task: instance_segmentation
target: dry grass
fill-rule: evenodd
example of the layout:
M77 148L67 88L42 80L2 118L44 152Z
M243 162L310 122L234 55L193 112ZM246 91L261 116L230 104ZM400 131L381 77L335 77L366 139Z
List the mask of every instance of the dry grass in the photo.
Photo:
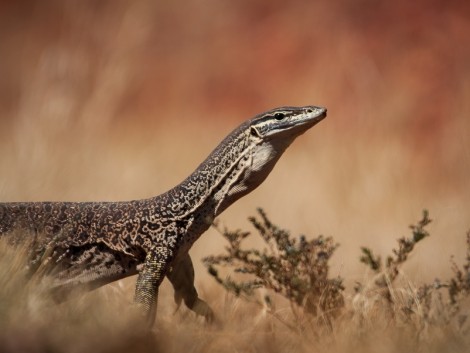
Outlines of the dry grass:
M273 220L297 234L333 236L340 245L330 260L329 275L344 278L346 310L327 335L315 330L299 337L263 309L226 295L206 272L200 258L223 252L224 240L211 229L191 249L197 273L197 287L217 312L223 327L208 327L183 309L173 316L172 294L167 282L162 286L155 338L142 339L124 309L130 306L135 278L122 281L60 306L51 305L17 276L17 261L4 256L1 267L1 342L3 351L123 351L132 349L146 351L326 351L464 351L466 342L457 323L425 326L418 337L408 324L394 323L373 290L354 292L356 281L371 289L375 286L374 274L358 261L363 245L385 258L406 226L428 207L435 220L428 228L432 236L421 243L400 269L401 283L395 284L394 293L403 304L417 296L418 288L436 278L447 279L454 275L448 259L454 254L456 264L465 264L464 235L470 225L470 119L470 46L469 4L457 1L377 2L342 0L336 3L301 1L183 2L144 1L134 3L117 0L95 2L47 0L0 3L0 201L54 200L115 200L143 198L161 193L185 178L222 138L243 119L278 105L322 104L329 108L329 117L294 143L263 186L228 209L220 218L221 224L242 229L249 227L246 218L261 205ZM276 298L276 312L288 321L292 320L289 303ZM434 305L437 318L442 314Z
M0 266L0 323L2 328L0 347L3 352L81 352L91 350L97 352L182 352L232 351L301 352L336 352L340 351L387 352L419 351L432 352L467 352L470 342L470 232L467 236L466 262L463 266L453 263L454 276L450 279L437 280L431 285L416 286L400 270L413 248L403 248L402 243L420 242L424 237L416 237L417 233L429 235L424 229L426 217L413 228L413 237L399 240L399 249L392 252L400 262L387 261L387 267L382 270L370 250L366 262L372 269L372 273L356 286L355 293L340 293L345 289L337 285L342 280L336 279L322 289L316 287L328 282L329 259L334 249L318 239L304 244L314 259L308 259L291 249L296 243L287 232L273 225L264 213L261 222L254 221L257 230L269 245L278 247L280 263L272 265L276 257L261 256L259 261L267 267L266 274L255 271L241 271L261 280L240 282L218 280L227 292L215 289L207 296L217 313L217 322L209 326L184 308L172 314L167 298L160 302L157 325L151 332L146 332L133 314L128 295L130 290L121 282L57 305L47 295L47 282L25 279L24 265L26 258L24 248L13 248L3 242L0 246L1 261ZM212 267L223 264L240 269L253 267L256 262L253 251L242 250L239 243L233 248L235 232L224 231L224 236L231 239L227 257L217 257L206 260ZM288 276L310 275L309 288L302 288ZM301 299L291 291L303 291L304 295ZM290 266L295 262L300 269L307 265L308 269L298 270ZM273 278L284 290L271 285ZM324 251L331 251L325 259ZM246 256L235 255L244 251Z

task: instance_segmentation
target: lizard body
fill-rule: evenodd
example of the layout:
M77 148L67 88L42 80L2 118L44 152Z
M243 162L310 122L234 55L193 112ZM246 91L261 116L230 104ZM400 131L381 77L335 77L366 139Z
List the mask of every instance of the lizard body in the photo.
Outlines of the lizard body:
M175 300L179 303L182 299L190 309L211 321L213 313L209 306L199 298L194 285L194 271L188 251L194 242L208 229L215 217L241 197L255 189L268 175L282 154L295 138L326 117L326 109L313 106L301 107L281 107L259 115L241 125L226 137L198 168L181 183L165 193L149 199L118 202L28 202L0 203L0 237L18 230L10 241L14 243L28 242L30 248L29 257L29 269L31 273L44 263L48 263L46 275L52 278L50 289L62 293L71 293L73 289L84 285L92 289L131 275L138 274L134 300L146 316L149 326L154 322L157 301L158 287L166 275L175 289Z

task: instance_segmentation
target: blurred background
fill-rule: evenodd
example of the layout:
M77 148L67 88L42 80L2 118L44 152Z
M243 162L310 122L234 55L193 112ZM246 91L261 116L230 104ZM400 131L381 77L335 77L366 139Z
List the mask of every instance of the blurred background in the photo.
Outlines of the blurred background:
M423 208L430 209L432 237L422 243L405 269L410 278L428 280L449 274L451 254L459 262L464 260L465 232L470 229L470 2L460 1L400 1L340 0L335 2L298 0L185 1L51 0L43 1L0 1L0 201L89 200L128 200L159 195L184 179L234 127L256 114L278 106L315 104L328 107L328 118L298 139L289 149L264 184L218 217L227 227L249 229L247 218L261 205L274 222L296 234L333 236L341 245L335 256L331 274L345 276L348 289L366 270L359 262L360 246L367 245L383 255L390 253L398 237L409 234L408 225L420 219ZM201 257L223 251L224 240L212 228L191 249L197 272L197 285L203 293L216 288L200 263Z

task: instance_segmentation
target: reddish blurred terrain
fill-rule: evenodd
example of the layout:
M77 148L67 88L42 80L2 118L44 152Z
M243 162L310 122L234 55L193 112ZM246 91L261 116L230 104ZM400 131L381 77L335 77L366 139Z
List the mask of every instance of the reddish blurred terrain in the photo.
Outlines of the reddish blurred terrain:
M240 201L220 217L224 225L247 228L246 218L260 205L280 225L299 233L332 235L340 244L333 272L354 281L365 269L358 263L359 247L366 244L382 253L389 252L398 237L407 233L406 225L419 219L422 208L428 208L435 221L431 229L433 236L422 246L408 270L429 278L448 273L450 254L463 259L464 234L470 227L470 2L461 1L397 1L343 0L335 2L262 0L224 1L70 1L51 0L45 1L2 1L0 5L0 201L38 200L117 200L149 197L163 192L187 176L231 129L249 117L276 106L316 104L328 107L328 118L295 142L260 189ZM191 250L196 259L222 248L222 239L212 229ZM199 286L213 288L198 263Z

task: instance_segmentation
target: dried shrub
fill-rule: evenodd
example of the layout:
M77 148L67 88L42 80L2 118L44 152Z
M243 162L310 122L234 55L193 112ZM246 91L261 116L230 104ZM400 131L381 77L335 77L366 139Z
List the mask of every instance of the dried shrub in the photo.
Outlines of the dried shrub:
M260 288L265 288L286 298L296 308L301 308L304 313L317 317L320 313L328 323L344 305L342 278L329 278L329 260L338 246L331 237L319 236L309 241L305 236L294 238L285 230L273 224L262 209L258 209L258 217L251 217L249 220L265 243L266 247L262 250L253 248L244 250L242 243L251 233L238 230L232 231L215 226L229 243L226 247L226 254L207 257L203 260L209 272L227 291L239 296L253 300L255 291ZM234 280L230 275L224 278L220 275L218 267L228 267L235 273L248 276L238 276ZM270 307L273 299L268 295L264 295L264 304Z
M423 210L423 215L421 220L415 225L410 225L409 227L412 231L412 236L408 238L406 237L402 237L398 239L398 248L392 250L392 255L387 256L384 264L380 256L376 256L370 248L365 247L361 247L362 255L359 260L368 266L374 272L378 275L378 279L375 282L376 286L383 289L381 292L389 302L393 302L393 296L391 292L391 283L393 283L399 274L399 269L406 261L418 242L429 236L429 232L425 228L432 221L427 210ZM358 283L356 286L356 291L360 291L362 286Z
M431 327L437 327L444 328L450 325L462 333L470 330L465 327L469 315L460 305L469 298L470 290L470 232L467 233L466 262L461 269L452 258L451 261L453 276L447 280L435 279L433 283L426 283L416 287L410 283L405 284L405 289L396 283L400 273L400 269L407 260L414 249L416 244L431 234L424 228L431 222L428 212L424 209L422 219L415 225L410 225L413 234L409 238L403 237L398 239L398 248L392 250L393 254L387 257L384 262L367 247L361 247L362 255L359 260L367 265L375 274L375 280L371 284L357 283L355 289L357 297L361 297L362 302L374 302L381 313L387 312L396 324L414 324L414 334L420 336ZM383 298L388 305L384 307L383 302L373 299L377 294ZM362 316L363 312L356 310L355 315Z

